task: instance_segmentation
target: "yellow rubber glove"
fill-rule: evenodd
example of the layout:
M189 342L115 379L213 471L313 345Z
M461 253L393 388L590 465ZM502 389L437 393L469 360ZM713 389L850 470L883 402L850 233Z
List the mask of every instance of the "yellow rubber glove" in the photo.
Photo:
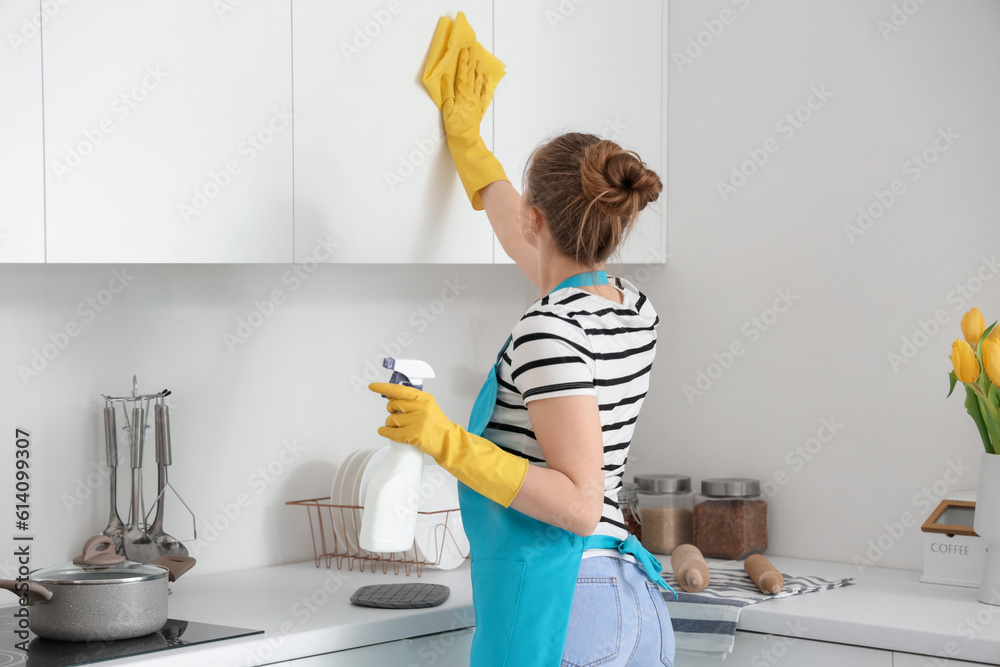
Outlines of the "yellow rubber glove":
M461 180L474 209L483 210L479 190L493 182L508 179L502 167L480 136L480 125L498 84L505 72L503 63L476 41L475 34L463 13L459 12L454 22L446 17L440 19L431 44L423 76L424 85L431 97L442 112L448 145Z
M378 429L379 434L393 441L412 445L431 456L444 468L469 487L505 507L509 506L521 488L529 465L527 459L506 452L490 441L470 433L452 422L444 415L431 394L406 386L387 383L371 383L369 389L388 398L387 410L391 413L384 426Z

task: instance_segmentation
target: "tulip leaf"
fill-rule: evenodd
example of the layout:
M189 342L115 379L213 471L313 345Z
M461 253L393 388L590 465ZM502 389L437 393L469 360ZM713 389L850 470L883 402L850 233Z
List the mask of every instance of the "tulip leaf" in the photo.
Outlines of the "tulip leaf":
M990 334L996 326L998 322L994 322L991 326L986 329L980 338L975 349L976 356L980 364L981 372L979 380L979 384L986 394L990 396L990 391L993 386L993 384L986 372L986 366L983 357L983 342L988 338Z
M949 374L950 382L950 388L947 397L950 397L952 394L958 381L956 373L952 370Z
M984 340L987 339L997 324L997 322L995 322L983 332L979 339L975 348L976 355L981 359L982 345Z
M1000 447L1000 410L987 399L977 395L978 402L981 410L981 414L989 435L994 443ZM996 448L993 446L993 451L988 453L996 453Z
M988 393L988 397L991 402L1000 409L1000 391L995 385L991 385Z
M982 438L986 452L992 454L996 453L991 443L991 435L984 420L980 404L979 398L974 390L969 385L965 385L967 396L965 402L965 406L969 415L970 415L976 424Z

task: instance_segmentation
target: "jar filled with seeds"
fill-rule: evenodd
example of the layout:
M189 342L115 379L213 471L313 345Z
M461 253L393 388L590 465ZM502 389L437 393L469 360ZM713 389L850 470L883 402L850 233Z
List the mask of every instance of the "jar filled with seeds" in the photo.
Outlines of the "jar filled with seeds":
M765 552L768 544L767 523L767 503L760 491L759 480L743 478L716 478L703 480L701 484L701 493L695 496L694 515L694 543L702 552L704 556L736 560L745 558L752 554Z
M669 555L678 545L692 542L692 517L693 497L690 477L682 475L654 474L635 475L634 480L638 485L639 506L643 529L642 544L650 552Z
M639 505L637 493L638 485L634 483L623 482L622 487L618 493L618 500L619 506L624 518L626 530L642 542L642 530L641 521L639 513Z

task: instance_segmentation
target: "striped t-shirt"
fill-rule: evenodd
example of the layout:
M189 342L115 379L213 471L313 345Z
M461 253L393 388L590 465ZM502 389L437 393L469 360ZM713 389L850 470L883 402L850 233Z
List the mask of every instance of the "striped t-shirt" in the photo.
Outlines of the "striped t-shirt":
M498 370L498 392L495 409L483 436L507 451L527 458L531 464L545 466L544 456L532 430L526 403L536 399L580 395L596 395L600 413L604 445L605 498L602 516L593 534L610 535L622 540L628 536L617 500L635 424L648 389L651 366L655 355L658 316L646 297L625 280L614 278L608 281L623 291L623 304L571 287L556 290L532 305L513 329L511 342L504 352Z

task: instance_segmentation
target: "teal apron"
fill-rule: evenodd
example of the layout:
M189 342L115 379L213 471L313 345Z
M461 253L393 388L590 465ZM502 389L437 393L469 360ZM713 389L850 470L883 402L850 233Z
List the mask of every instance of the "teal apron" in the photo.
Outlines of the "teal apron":
M598 535L585 538L496 503L459 482L459 498L463 524L471 546L471 570L476 626L472 644L471 667L558 667L561 661L580 564L584 549L617 549L620 553L633 555L643 566L652 580L673 592L660 576L661 564L632 536L625 540ZM469 433L481 435L492 417L498 391L497 372L503 355L513 338L509 336L473 406L468 428ZM567 287L608 284L605 271L577 274L560 283L553 291Z

